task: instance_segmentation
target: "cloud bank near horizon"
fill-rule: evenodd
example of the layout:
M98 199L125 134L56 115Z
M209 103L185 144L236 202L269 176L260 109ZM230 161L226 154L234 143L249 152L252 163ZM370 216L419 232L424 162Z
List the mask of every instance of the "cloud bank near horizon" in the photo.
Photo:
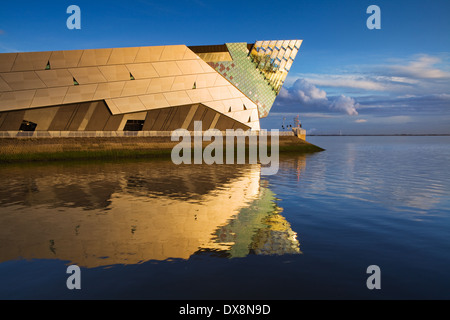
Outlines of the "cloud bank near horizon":
M404 59L390 59L386 62L379 64L346 67L346 70L359 70L359 72L352 72L329 74L305 74L295 75L289 78L276 101L277 112L296 112L316 114L321 113L339 113L350 116L362 115L366 113L375 114L391 113L402 114L439 112L450 113L450 62L449 55L434 56L421 54Z
M354 99L343 95L330 99L328 98L327 94L324 90L320 89L313 84L304 79L297 79L293 85L289 88L283 88L281 89L277 103L282 104L297 104L314 108L333 110L344 113L348 115L358 115L357 109L359 105Z

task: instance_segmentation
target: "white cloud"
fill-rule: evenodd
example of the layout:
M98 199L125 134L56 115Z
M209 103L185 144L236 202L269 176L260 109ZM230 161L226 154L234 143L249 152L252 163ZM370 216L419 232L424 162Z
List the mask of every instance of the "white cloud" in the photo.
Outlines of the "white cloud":
M312 84L325 87L352 88L367 90L380 91L385 91L391 89L384 83L380 82L375 79L371 79L361 75L344 75L322 74L305 74L304 76L307 81Z
M400 95L425 95L447 93L450 87L450 66L447 58L427 55L416 55L411 57L401 59L391 60L379 64L347 67L346 70L359 70L361 72L337 74L315 74L313 73L292 75L287 83L295 84L300 79L302 79L311 85L317 86L322 89L335 88L335 91L341 89L340 94L351 95L357 93L361 94L370 91L392 93Z
M327 97L327 93L323 90L310 83L304 79L297 79L291 87L285 88L282 89L279 95L281 103L285 102L298 103L303 106L319 107L337 111L350 115L358 115L357 109L359 105L354 99L343 95L341 95L336 98L331 100Z
M339 113L352 116L372 114L383 114L390 108L389 115L402 115L406 112L433 114L441 112L449 112L450 86L450 56L443 54L439 56L425 55L421 54L394 60L390 59L370 65L351 66L345 69L350 72L339 74L316 74L312 73L291 75L285 84L276 102L278 110L289 112L299 112L304 115L321 113L330 115ZM404 123L410 119L403 117L385 118L386 123ZM354 123L363 123L362 118ZM357 70L352 74L350 70Z
M421 55L409 61L401 62L400 64L392 65L387 65L386 67L389 71L387 72L401 77L406 77L424 79L441 79L450 77L450 73L440 69L436 68L435 65L442 62L442 58L426 55Z
M413 119L411 116L405 115L398 115L394 116L381 117L382 119L383 120L379 120L384 124L404 124L413 121Z
M283 87L280 93L280 97L290 100L297 100L304 104L322 104L327 102L327 95L325 91L318 88L314 85L303 79L297 79L291 87L286 89Z
M356 122L354 123L364 123L368 121L365 119L358 119L354 121Z
M360 107L359 106L359 104L355 102L356 101L352 98L342 95L338 97L331 103L330 108L333 109L344 112L349 115L353 116L354 115L358 115L356 108Z

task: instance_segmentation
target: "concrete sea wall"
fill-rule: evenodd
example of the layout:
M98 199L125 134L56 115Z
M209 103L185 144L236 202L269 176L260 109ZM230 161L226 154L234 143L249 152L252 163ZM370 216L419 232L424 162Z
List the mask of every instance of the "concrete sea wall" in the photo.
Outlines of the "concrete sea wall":
M155 136L124 136L60 137L6 137L0 138L0 162L45 161L60 160L103 159L149 157L170 157L172 149L179 144L179 141L171 141L170 134ZM292 152L301 153L322 151L322 149L290 133L291 134L283 135L278 136L280 153ZM266 137L269 150L271 146L271 138ZM203 148L212 142L203 141ZM248 148L248 137L245 144ZM225 138L222 145L226 145Z

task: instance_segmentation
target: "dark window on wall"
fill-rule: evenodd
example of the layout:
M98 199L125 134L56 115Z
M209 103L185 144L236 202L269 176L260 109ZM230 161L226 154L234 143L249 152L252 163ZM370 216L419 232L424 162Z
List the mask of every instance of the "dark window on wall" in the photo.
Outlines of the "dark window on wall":
M127 121L123 130L124 131L142 131L142 130L145 120L127 120Z
M29 121L23 120L21 125L19 129L19 131L35 131L37 124Z

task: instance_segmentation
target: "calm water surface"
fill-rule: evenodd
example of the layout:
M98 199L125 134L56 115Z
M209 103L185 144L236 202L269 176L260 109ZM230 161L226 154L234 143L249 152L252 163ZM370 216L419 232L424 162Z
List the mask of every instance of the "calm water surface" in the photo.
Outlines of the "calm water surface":
M427 299L450 299L450 137L310 137L308 141L327 149L323 152L302 156L282 156L277 176L262 176L259 165L174 165L169 161L137 161L45 164L2 166L0 173L0 299L105 299ZM66 269L71 263L81 267L81 290L68 290ZM369 290L366 285L368 265L378 265L381 271L381 290Z

